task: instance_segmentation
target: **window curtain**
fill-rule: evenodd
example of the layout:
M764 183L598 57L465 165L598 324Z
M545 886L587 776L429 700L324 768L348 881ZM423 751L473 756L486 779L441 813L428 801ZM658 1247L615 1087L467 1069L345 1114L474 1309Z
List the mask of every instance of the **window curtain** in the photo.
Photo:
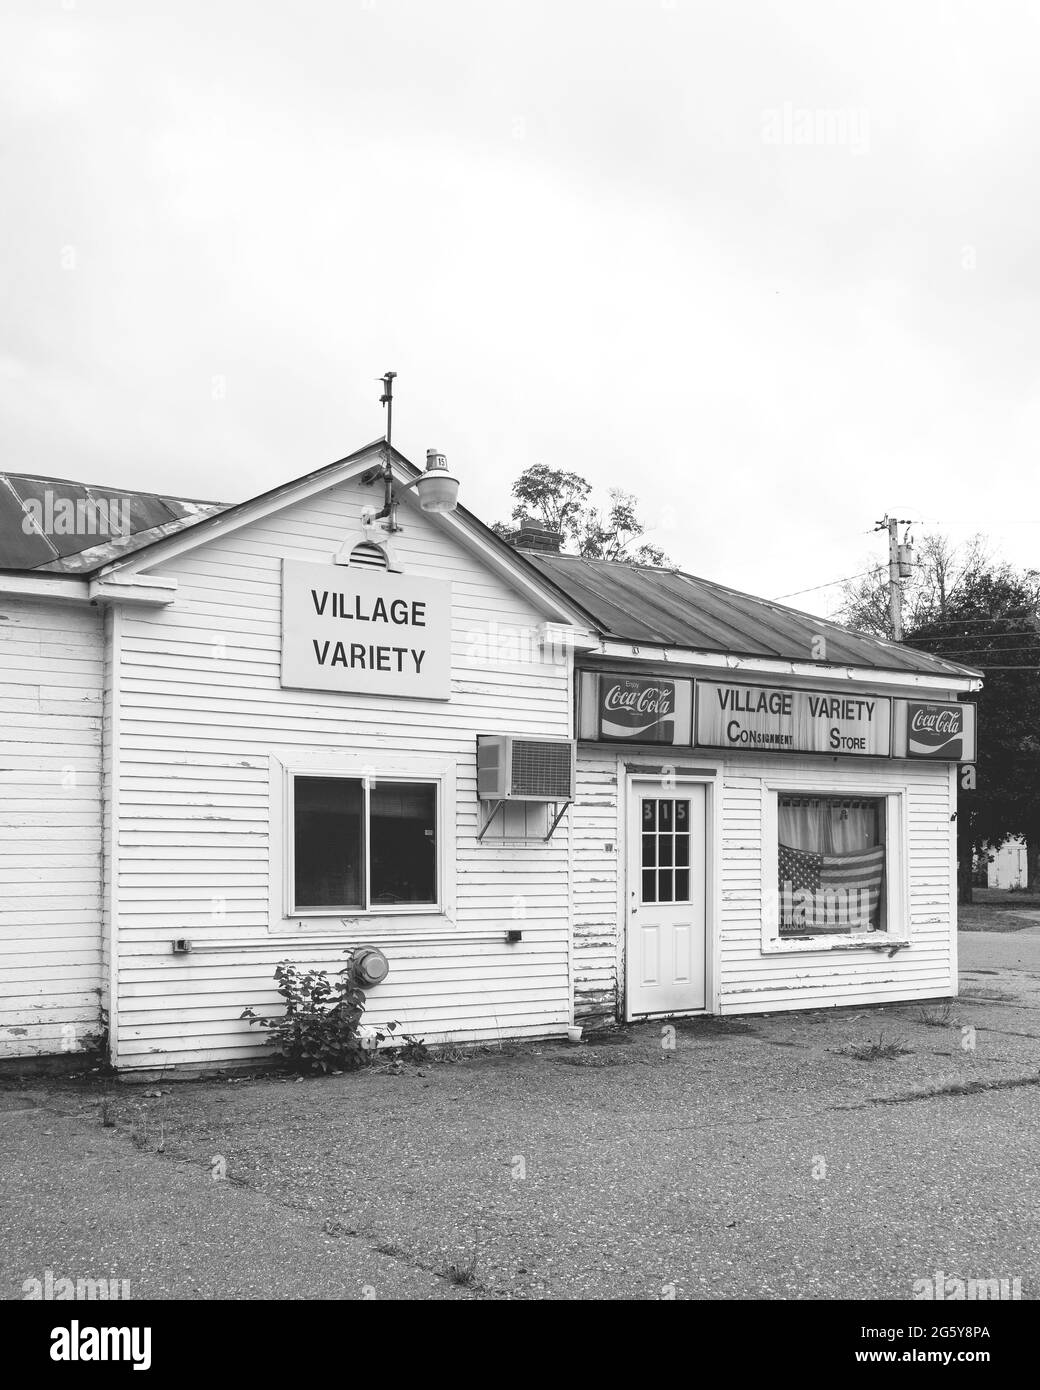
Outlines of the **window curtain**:
M831 855L846 854L880 844L877 802L863 800L781 797L778 804L778 838L781 843L793 849Z

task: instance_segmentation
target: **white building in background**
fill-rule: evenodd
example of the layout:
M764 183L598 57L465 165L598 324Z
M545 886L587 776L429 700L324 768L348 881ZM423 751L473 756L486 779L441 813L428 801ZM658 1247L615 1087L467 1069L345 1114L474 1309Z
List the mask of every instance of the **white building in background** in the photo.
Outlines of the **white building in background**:
M1023 839L1017 838L1009 838L998 849L992 849L988 852L987 879L987 887L1006 891L1013 889L1025 889L1028 885L1027 847Z
M569 1027L679 1014L726 1014L949 997L958 991L955 910L957 761L974 759L974 706L960 700L982 684L977 672L685 574L552 554L541 536L508 544L467 512L423 512L416 499L417 469L393 451L402 527L392 535L364 520L382 501L382 441L275 490L227 508L24 477L0 477L0 1057L43 1056L100 1044L122 1072L225 1067L267 1055L241 1011L278 1008L272 973L279 960L336 970L363 948L389 966L370 975L366 1018L438 1041L565 1036ZM116 501L134 529L105 536L48 532L27 502L50 489L53 514L82 495Z

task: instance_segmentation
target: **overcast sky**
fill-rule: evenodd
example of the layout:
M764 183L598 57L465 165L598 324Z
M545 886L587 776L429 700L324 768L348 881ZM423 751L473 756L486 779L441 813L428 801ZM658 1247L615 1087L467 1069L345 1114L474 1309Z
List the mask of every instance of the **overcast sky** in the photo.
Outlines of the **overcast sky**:
M825 583L888 555L872 524L888 511L963 538L980 529L1016 564L1040 564L1040 253L1037 230L1040 129L1040 5L950 0L785 0L291 0L0 0L2 114L0 252L0 468L234 502L334 460L383 433L379 375L396 370L395 443L417 463L436 445L462 478L462 502L487 522L509 515L512 479L538 461L636 493L653 538L682 568L771 598ZM826 613L837 591L818 590L790 602Z

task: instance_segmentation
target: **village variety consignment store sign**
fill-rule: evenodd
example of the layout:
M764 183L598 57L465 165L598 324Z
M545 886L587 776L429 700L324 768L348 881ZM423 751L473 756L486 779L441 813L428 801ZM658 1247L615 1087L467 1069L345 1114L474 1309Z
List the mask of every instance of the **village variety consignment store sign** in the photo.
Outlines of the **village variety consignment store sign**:
M584 740L757 752L803 753L879 757L912 757L951 761L971 761L975 755L975 705L959 703L926 703L869 694L824 692L787 687L655 676L627 676L613 673L583 671L579 673L578 737Z
M889 698L697 681L696 696L695 742L700 746L774 751L889 756L891 745L891 702Z

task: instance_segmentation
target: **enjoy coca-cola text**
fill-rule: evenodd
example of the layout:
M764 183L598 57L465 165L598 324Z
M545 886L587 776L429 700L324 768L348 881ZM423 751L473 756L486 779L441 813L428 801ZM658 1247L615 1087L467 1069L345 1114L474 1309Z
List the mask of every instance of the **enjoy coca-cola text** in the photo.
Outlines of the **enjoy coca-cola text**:
M621 685L614 685L607 690L604 697L604 710L609 712L623 710L630 713L653 714L664 716L672 713L672 690L661 687L648 686L625 688Z
M931 733L935 735L952 735L961 731L962 723L962 711L950 709L927 710L922 708L915 710L911 720L911 731L915 733Z

